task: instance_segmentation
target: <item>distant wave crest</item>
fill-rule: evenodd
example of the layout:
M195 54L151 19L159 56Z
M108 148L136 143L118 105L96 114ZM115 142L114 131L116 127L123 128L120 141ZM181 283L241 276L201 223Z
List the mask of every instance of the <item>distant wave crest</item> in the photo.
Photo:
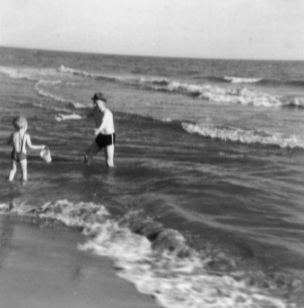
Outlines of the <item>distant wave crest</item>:
M225 80L232 83L257 83L261 81L262 80L264 79L260 78L247 78L249 77L245 78L241 77L225 76L224 79Z
M62 82L59 80L54 81L44 80L39 80L35 85L35 89L39 94L40 95L44 97L49 98L57 102L68 104L72 106L72 107L76 109L80 109L87 108L87 106L79 102L75 102L75 101L69 99L65 99L60 96L56 95L54 95L43 89L42 88L41 86L46 85L54 85L59 84Z
M213 86L207 84L203 85L189 84L176 81L172 81L163 77L137 77L131 76L117 77L113 77L81 71L61 66L59 71L97 79L104 79L114 81L118 81L130 85L141 87L143 87L148 90L182 94L189 96L221 103L230 103L269 107L273 107L282 106L283 104L279 97L263 93L252 91L245 88L241 89L229 89ZM230 77L226 78L231 78L236 82L251 82L260 80L261 79Z
M303 87L304 85L304 80L282 80L268 79L257 77L249 77L229 76L226 76L222 77L209 77L208 79L215 81L222 82L226 82L236 84L253 84L255 83L261 85L267 85L280 86L284 85L298 87Z
M11 67L8 67L0 66L0 72L7 75L11 78L16 79L21 79L33 81L37 81L36 80L32 75L31 73L23 70L19 70Z
M272 95L265 93L250 90L245 88L239 89L234 89L222 88L217 86L205 85L200 85L181 83L176 81L172 81L166 86L155 86L153 89L157 91L174 92L191 96L216 102L223 103L232 103L236 104L260 106L269 107L275 107L282 106L283 103L279 96Z
M283 97L249 89L245 87L235 89L222 87L212 84L196 84L186 83L169 79L164 77L150 76L109 76L104 74L89 72L68 67L62 66L58 69L47 69L17 68L0 66L0 72L8 75L12 78L24 79L38 82L35 87L40 95L51 98L59 102L70 103L76 108L86 108L81 103L67 100L51 94L46 91L41 89L39 86L46 82L54 82L54 86L61 78L61 74L71 74L75 76L80 76L86 78L92 78L96 80L102 80L110 82L118 82L130 86L151 91L159 91L167 93L175 93L218 103L233 104L252 105L258 107L277 107L304 108L303 98L299 97ZM246 78L231 76L226 76L221 79L226 82L237 83L241 84L245 83L264 83L269 81L259 78ZM303 81L291 81L291 84L304 85Z
M186 123L182 123L183 129L190 133L196 133L202 136L225 141L240 142L240 143L251 144L274 145L283 148L299 148L304 149L304 141L301 137L294 135L287 137L280 134L273 134L258 130L247 130L239 128L234 127L224 126L201 125Z
M118 79L115 77L102 75L102 74L88 72L86 71L66 67L62 65L59 69L60 72L65 73L71 74L76 76L87 77L96 79L101 80L111 81L115 81Z

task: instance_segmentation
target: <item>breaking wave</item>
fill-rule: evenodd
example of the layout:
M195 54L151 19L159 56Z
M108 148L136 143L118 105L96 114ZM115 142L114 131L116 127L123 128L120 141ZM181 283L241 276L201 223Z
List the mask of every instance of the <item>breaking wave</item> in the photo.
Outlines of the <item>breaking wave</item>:
M297 291L301 283L296 279L291 280L286 276L283 280L281 273L279 278L275 276L257 275L249 271L237 270L233 261L221 252L217 253L206 251L199 252L189 246L183 235L176 230L166 228L161 224L135 211L127 213L122 218L115 220L104 206L88 202L73 203L67 200L59 200L55 202L48 202L39 207L35 207L24 204L0 204L0 211L14 213L21 215L34 215L42 219L52 219L79 230L86 236L86 242L78 247L80 249L111 258L117 271L117 275L133 283L139 292L153 296L159 304L165 307L184 308L188 307L221 308L297 308L296 304L281 296Z
M136 86L142 88L143 86L146 90L159 91L170 93L175 93L221 103L228 103L269 107L274 107L283 106L284 104L281 97L264 93L253 91L245 88L239 89L229 89L207 84L200 85L183 83L178 81L173 81L163 77L147 77L125 76L115 77L85 72L61 66L59 71L97 79L102 79L119 82L129 85ZM228 78L232 78L234 83L248 82L256 82L261 79L231 77L226 77L222 80L228 81Z
M267 85L280 86L284 85L298 87L303 87L304 85L304 81L302 80L278 80L268 79L256 77L247 77L229 76L226 76L222 77L209 77L208 79L215 81L222 82L226 82L236 84L242 84L242 83L246 84L250 84L255 83L261 85Z
M76 76L87 77L101 80L112 81L116 81L117 79L116 77L108 76L103 75L95 73L91 73L81 70L66 67L62 65L59 69L60 72L65 73L71 74Z
M228 89L215 86L207 85L196 85L188 84L177 82L170 82L166 87L162 86L154 87L154 90L159 91L174 92L212 101L222 103L230 103L246 105L253 105L258 107L262 106L267 107L275 107L282 106L283 102L279 96L272 95L265 93L253 91L245 88L239 89Z
M37 81L42 78L44 77L53 78L57 76L58 76L58 74L56 70L51 68L46 68L42 69L27 67L12 67L0 66L0 73L6 74L7 75L11 78L16 79L22 79L32 81Z
M79 102L76 102L72 100L66 99L63 98L57 95L54 95L41 88L41 86L46 85L54 85L59 84L62 82L59 80L55 81L43 80L39 80L39 81L35 83L35 89L38 93L39 95L53 100L57 102L62 103L68 104L77 109L80 109L87 108L87 106Z
M226 76L225 75L224 80L232 83L257 83L263 80L262 78L250 78L236 77L230 76Z
M2 73L7 75L11 78L14 79L22 79L32 81L36 81L36 79L29 73L31 72L20 71L14 68L10 67L6 67L0 66L0 73Z
M228 126L199 125L198 124L182 123L183 129L190 133L196 133L202 136L220 140L227 141L238 142L246 144L256 144L278 146L282 148L299 148L304 149L304 139L299 136L294 135L286 137L281 134L272 134L264 131L258 130L249 130Z
M206 83L200 84L194 84L171 80L165 77L131 76L109 76L102 74L88 72L67 67L62 65L59 69L40 69L26 68L0 67L0 72L8 75L12 78L16 78L36 81L35 88L41 96L51 98L58 102L68 103L72 104L75 108L87 108L83 104L62 98L51 94L41 89L41 85L48 83L56 84L61 77L60 74L70 74L87 78L92 78L98 80L103 80L113 82L118 82L130 86L152 91L159 91L167 93L175 93L218 103L231 104L252 105L258 107L289 107L304 108L304 97L284 97L261 92L244 88L226 88ZM230 76L218 77L217 80L238 84L249 83L264 83L269 81L259 78L246 78ZM291 81L292 84L300 85L304 82L300 81ZM272 81L277 83L280 81Z
M288 98L284 104L284 107L291 107L304 108L304 97L291 97L289 98Z

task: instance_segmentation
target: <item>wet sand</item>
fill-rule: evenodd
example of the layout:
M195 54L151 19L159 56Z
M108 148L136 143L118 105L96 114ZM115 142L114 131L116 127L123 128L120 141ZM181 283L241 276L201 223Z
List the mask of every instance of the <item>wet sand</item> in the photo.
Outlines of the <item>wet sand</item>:
M0 298L1 308L55 308L71 307L76 308L101 308L129 308L154 308L159 307L151 297L138 293L132 284L116 276L111 260L78 250L77 245L83 243L84 238L78 231L70 229L62 225L48 221L38 223L35 218L23 218L4 214L0 219Z

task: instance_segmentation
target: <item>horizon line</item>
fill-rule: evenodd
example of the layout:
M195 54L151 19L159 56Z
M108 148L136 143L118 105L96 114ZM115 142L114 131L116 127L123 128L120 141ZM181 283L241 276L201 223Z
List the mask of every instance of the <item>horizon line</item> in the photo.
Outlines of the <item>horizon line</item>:
M178 59L185 59L208 60L216 60L229 61L227 60L234 61L265 61L274 62L279 61L283 62L287 61L292 62L304 62L304 59L278 59L256 58L226 58L214 57L216 58L208 57L196 57L176 56L172 56L144 55L137 54L109 53L97 52L68 50L52 49L48 49L28 47L6 46L0 44L0 48L15 49L20 49L38 51L47 51L54 52L71 53L84 54L105 55L114 56L137 57L159 58Z

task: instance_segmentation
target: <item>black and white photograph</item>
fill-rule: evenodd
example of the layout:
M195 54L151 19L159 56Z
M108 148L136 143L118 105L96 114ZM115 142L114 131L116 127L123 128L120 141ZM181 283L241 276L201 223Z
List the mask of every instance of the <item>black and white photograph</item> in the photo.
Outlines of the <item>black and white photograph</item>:
M304 0L126 0L0 0L0 308L304 308Z

